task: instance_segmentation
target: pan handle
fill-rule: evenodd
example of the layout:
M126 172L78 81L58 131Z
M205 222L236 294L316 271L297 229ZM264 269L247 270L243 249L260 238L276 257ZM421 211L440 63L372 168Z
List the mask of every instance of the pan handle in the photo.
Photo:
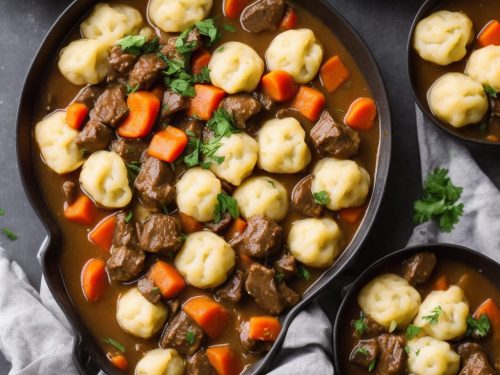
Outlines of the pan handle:
M82 343L81 337L77 334L75 334L75 337L73 351L73 361L80 375L95 375L99 374L100 370L95 364L91 358L86 351Z

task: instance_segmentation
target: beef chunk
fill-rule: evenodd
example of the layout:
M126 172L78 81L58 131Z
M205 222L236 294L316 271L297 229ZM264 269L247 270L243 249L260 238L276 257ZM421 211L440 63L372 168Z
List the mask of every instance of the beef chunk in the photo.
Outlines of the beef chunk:
M159 290L148 277L144 277L139 280L137 284L138 289L145 298L149 301L154 304L157 304L160 300L161 299L161 295Z
M270 111L274 108L274 103L272 99L262 92L257 91L252 93L252 97L256 99L262 106L266 111Z
M131 139L121 138L111 143L110 149L122 157L126 163L139 162L141 159L144 152L148 146L143 140L139 139Z
M175 187L173 186L175 179L175 177L170 167L165 163L153 157L148 157L142 165L141 169L134 183L134 185L137 190L142 201L147 204L160 207L168 204L174 200L175 196Z
M97 100L102 93L103 91L100 87L96 86L89 86L80 91L80 92L77 97L76 96L75 102L85 104L89 109L93 108Z
M429 278L433 271L436 264L436 258L434 254L429 252L422 252L417 254L416 254L404 262L403 269L403 274L405 279L411 284L422 284L426 282Z
M248 219L247 226L244 233L233 243L236 249L256 258L262 258L277 251L281 248L283 233L282 227L272 220L263 215L256 215Z
M249 322L244 322L240 327L240 340L244 349L248 352L252 353L257 354L268 351L272 348L273 342L267 341L254 340L249 337Z
M497 373L492 367L489 362L488 358L485 352L479 344L468 342L465 343L461 344L457 347L457 351L461 358L462 368L459 375L493 375Z
M91 153L106 149L110 143L113 137L113 133L112 129L107 126L96 119L90 119L80 133L76 136L75 142L79 149Z
M131 222L127 222L127 213L121 212L116 215L116 222L113 240L113 246L126 246L135 248L138 247L139 242L138 241L135 225Z
M169 310L170 316L170 317L174 317L179 311L181 306L180 300L178 299L169 299L166 303Z
M195 355L187 360L186 371L186 375L216 375L216 371L214 369L211 365L205 352L203 351L198 351Z
M239 303L241 299L244 285L245 278L245 274L242 270L237 270L229 280L221 287L216 291L215 295L217 299L223 302L227 302L235 304Z
M289 287L283 282L279 283L278 284L278 289L281 295L285 308L289 308L295 306L300 300L300 295L292 289Z
M287 252L281 255L279 259L274 262L273 268L277 274L283 274L287 278L294 276L297 272L296 260L293 255Z
M145 264L145 253L141 250L137 250L133 248L125 246L114 246L111 251L112 256L107 260L107 271L112 280L119 281L128 281L139 275L143 271Z
M248 94L238 94L236 95L231 95L227 97L221 102L220 107L226 110L229 114L233 116L236 126L241 129L246 129L246 121L255 115L259 113L262 109L262 105L259 101Z
M385 328L370 318L365 315L363 315L362 320L366 329L366 331L361 335L356 331L354 332L354 336L358 338L361 336L365 336L372 337L377 336L385 332ZM354 326L354 321L351 321L351 326Z
M203 133L203 130L206 124L202 121L197 119L183 117L179 122L175 123L175 127L179 128L187 133L192 133L197 138L201 138Z
M140 246L145 251L154 253L165 252L174 252L181 246L181 234L180 223L176 217L158 213L153 215L143 224L140 236Z
M108 74L108 81L114 81L119 77L127 74L131 70L137 59L137 56L129 53L124 52L120 46L116 45L111 49L108 59L110 71Z
M161 114L162 120L182 110L187 109L189 102L188 98L184 97L181 95L171 90L166 90L163 96Z
M70 181L65 181L63 185L63 192L67 203L70 204L76 199L78 191L77 185L74 182Z
M292 192L291 198L291 202L292 208L303 215L310 217L319 217L322 212L322 206L315 202L312 191L312 184L314 176L310 175L297 183Z
M391 334L382 334L377 339L379 350L379 358L377 362L377 371L379 374L390 375L399 375L405 374L407 359L407 355L405 349L405 340L403 336Z
M221 234L228 228L232 221L232 217L230 214L226 212L221 215L221 220L217 224L214 222L205 223L205 227L213 232L217 234Z
M497 98L496 98L490 96L490 103L491 115L495 117L500 118L500 96L497 95Z
M276 29L279 23L283 18L286 6L285 0L258 0L246 7L243 11L241 17L241 23L246 30L253 33L258 33Z
M378 348L377 339L373 339L365 340L360 340L354 348L349 356L349 360L351 363L365 367L369 367L370 363L376 359L378 354Z
M159 57L154 53L147 54L141 55L135 64L131 71L129 75L129 83L130 87L139 89L143 90L147 90L151 88L155 82L161 77L161 73L166 67L166 63Z
M128 113L128 108L124 90L119 85L113 86L105 90L99 97L96 102L95 107L90 114L91 118L95 118L107 125L113 127L117 127L125 118Z
M180 311L169 323L163 333L160 340L160 346L163 348L174 348L180 353L189 356L194 355L198 349L199 349L204 338L204 332L184 311Z
M176 46L175 46L177 38L178 37L172 37L165 40L163 45L161 49L162 54L168 59L170 60L174 60L182 62L184 62L184 58L183 55L178 52Z
M345 159L355 155L358 151L360 143L360 138L357 132L343 124L337 124L329 113L325 111L315 126L311 129L310 134L313 143L318 150L329 155L339 158Z
M286 308L274 277L275 273L274 270L269 269L257 263L255 263L250 266L245 284L245 288L248 294L252 296L260 307L267 312L273 315L278 315Z

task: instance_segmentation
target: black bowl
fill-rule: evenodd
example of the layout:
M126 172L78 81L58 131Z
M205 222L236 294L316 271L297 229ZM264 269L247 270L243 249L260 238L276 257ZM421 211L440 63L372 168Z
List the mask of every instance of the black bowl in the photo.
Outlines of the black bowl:
M496 285L500 285L500 264L481 253L461 246L450 244L431 243L408 247L390 254L380 259L367 268L353 283L349 285L348 290L341 304L336 316L333 333L334 353L334 365L337 373L341 374L341 363L339 343L341 343L347 326L344 316L352 303L356 304L356 297L363 286L375 277L387 271L387 266L400 263L411 256L419 252L426 251L431 251L436 255L437 259L450 259L464 263L477 270L481 270L482 273Z
M17 155L21 177L25 191L32 206L46 229L47 238L43 245L41 261L44 275L50 290L73 328L75 336L74 360L81 374L96 374L100 368L110 375L122 373L112 366L85 324L78 314L65 288L58 262L58 257L60 250L60 231L50 214L37 183L34 162L32 135L35 102L34 98L38 97L47 66L52 63L62 42L68 34L82 19L97 1L93 0L75 0L59 17L44 40L37 53L26 77L19 104L17 123ZM334 266L327 270L323 274L305 294L303 300L282 318L283 330L275 345L267 355L248 370L249 375L264 372L269 366L280 347L291 321L306 304L333 280L338 273L351 261L369 232L381 202L389 168L391 148L391 123L388 99L379 70L368 48L346 20L334 10L327 0L317 1L299 1L303 6L324 21L350 50L367 79L374 97L378 104L379 118L381 124L377 166L372 196L365 216L355 237Z

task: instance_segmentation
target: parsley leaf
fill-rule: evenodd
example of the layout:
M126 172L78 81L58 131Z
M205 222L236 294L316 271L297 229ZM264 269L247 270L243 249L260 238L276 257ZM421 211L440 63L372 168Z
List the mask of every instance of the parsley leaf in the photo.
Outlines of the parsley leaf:
M404 349L407 354L410 354L410 350L411 351L409 346L407 345L405 345Z
M192 345L194 344L196 340L196 336L194 332L190 330L188 331L187 331L185 335L186 341L186 342L188 345Z
M468 328L466 335L469 336L475 335L482 338L487 336L490 330L491 324L489 319L487 315L483 314L477 319L476 319L469 315L466 320Z
M298 269L299 276L303 278L305 280L309 280L310 278L310 272L303 266L299 266Z
M429 324L434 325L438 323L439 318L444 312L441 307L442 306L437 306L437 307L433 309L429 315L421 317L423 318L421 319L427 320Z
M218 202L214 210L214 223L217 224L220 222L223 213L227 212L231 215L233 219L237 219L239 216L239 211L237 201L233 198L225 193L217 194L217 200Z
M356 320L352 321L351 325L353 326L356 332L359 336L362 336L368 329L368 327L365 321L365 317L363 311L360 312L360 317Z
M137 35L129 35L117 41L116 45L120 46L123 51L130 54L137 55L135 56L145 53L151 53L157 51L159 47L159 42L157 38L149 42L147 36Z
M275 274L275 278L278 283L284 282L283 281L285 277L285 275L283 273L279 272Z
M133 87L128 83L126 85L126 89L127 95L129 95L136 92L139 88L140 86L138 83L137 85Z
M207 65L206 67L203 67L200 74L195 74L193 77L193 82L196 83L209 83L211 82L210 77L210 70Z
M330 202L330 198L328 192L324 191L319 191L321 192L313 193L313 198L316 203L322 206L325 206L329 204Z
M215 24L214 20L213 18L209 18L198 22L194 25L202 35L209 37L210 41L206 45L209 46L216 42L221 37L221 33L220 31Z
M221 108L216 110L213 115L211 119L207 123L207 127L214 132L215 137L229 137L230 135L239 131L236 126L233 117L225 109Z
M133 215L132 211L129 211L125 218L125 222L128 223L130 223L131 219L132 221Z
M212 139L208 143L204 143L196 137L194 133L188 131L189 140L183 159L186 166L190 168L199 165L206 169L208 169L212 163L220 164L226 159L223 157L214 155L221 146L220 137Z
M376 365L376 359L373 359L370 363L368 369L369 372L372 372Z
M3 227L2 230L3 233L9 240L14 241L18 239L17 235L8 228L7 227Z
M356 348L355 352L358 353L363 354L361 355L367 356L369 353L367 349L363 347L360 347Z
M230 24L224 24L223 26L225 31L231 32L231 33L236 31L236 27Z
M421 331L421 327L416 326L412 324L411 324L407 327L406 332L406 336L408 340L411 340L417 336Z
M498 92L491 86L489 85L485 85L484 88L484 90L487 94L488 95L493 98L497 98L497 96Z
M111 338L105 338L101 340L108 344L113 346L121 352L123 353L125 352L125 348L122 344Z
M4 209L0 208L0 216L4 216L6 213L6 211Z

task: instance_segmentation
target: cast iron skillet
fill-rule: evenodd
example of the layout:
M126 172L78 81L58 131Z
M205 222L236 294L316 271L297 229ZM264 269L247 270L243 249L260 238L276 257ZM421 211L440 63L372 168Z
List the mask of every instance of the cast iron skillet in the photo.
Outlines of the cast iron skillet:
M65 288L58 262L60 247L60 231L51 216L38 186L33 160L32 133L35 103L47 68L53 61L62 42L68 34L90 10L97 0L75 0L62 14L52 27L39 49L26 77L19 104L17 124L17 153L20 172L25 191L33 208L46 229L47 237L42 246L41 262L44 276L50 289L74 330L75 338L73 358L81 374L96 374L100 368L109 374L117 374L121 372L112 366L79 316ZM381 132L377 167L372 196L366 215L354 239L333 267L326 271L304 295L303 300L283 317L283 330L275 345L267 355L248 370L247 374L262 373L267 369L282 343L287 329L294 316L315 296L332 281L337 274L352 260L368 233L380 205L384 190L389 168L391 148L391 124L389 104L383 82L378 68L369 50L359 36L344 18L334 10L327 0L306 1L298 0L301 4L327 24L344 44L349 46L352 54L368 82L378 106Z
M421 101L417 93L416 82L417 78L413 68L412 59L414 58L412 42L416 26L421 20L434 12L443 1L444 0L427 0L419 10L412 24L407 44L407 61L408 77L414 99L417 104L422 111L432 122L437 128L454 137L471 145L487 147L493 149L500 150L500 142L495 142L484 139L478 139L466 136L459 131L459 129L455 129L438 119L431 111L427 103Z
M483 254L465 247L452 244L434 243L408 247L390 254L380 259L370 266L350 285L337 313L335 320L333 335L334 359L334 364L336 373L341 374L341 360L338 348L340 343L346 333L345 330L347 326L344 316L347 310L352 303L357 303L357 296L359 292L364 285L375 277L385 272L388 265L400 263L416 253L424 251L431 251L436 255L438 263L443 258L462 262L476 269L482 271L484 275L494 283L500 286L500 264Z

